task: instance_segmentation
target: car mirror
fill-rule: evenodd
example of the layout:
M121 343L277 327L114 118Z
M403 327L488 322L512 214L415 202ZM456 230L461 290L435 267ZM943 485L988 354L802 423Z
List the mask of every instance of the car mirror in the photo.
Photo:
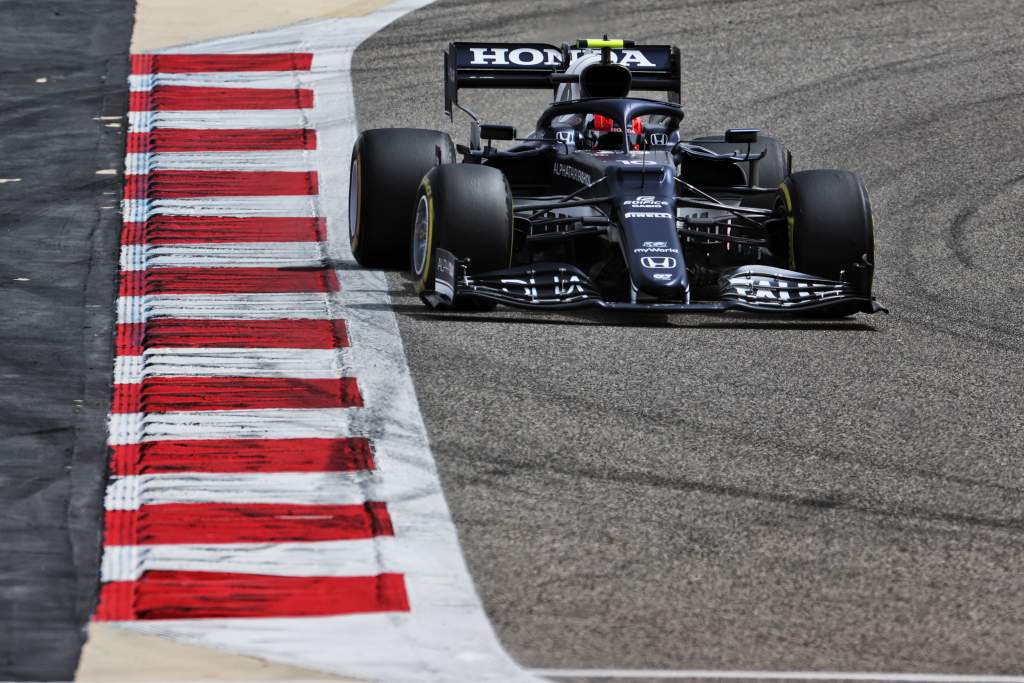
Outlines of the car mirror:
M509 125L489 124L482 124L480 127L480 138L488 140L514 140L516 137L516 131L515 127Z

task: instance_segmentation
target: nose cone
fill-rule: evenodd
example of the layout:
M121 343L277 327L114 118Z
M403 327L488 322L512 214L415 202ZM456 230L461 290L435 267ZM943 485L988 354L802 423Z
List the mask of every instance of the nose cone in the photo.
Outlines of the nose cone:
M688 288L686 268L677 231L674 208L674 196L638 195L623 201L622 222L625 254L633 282L640 291L660 299L685 300Z

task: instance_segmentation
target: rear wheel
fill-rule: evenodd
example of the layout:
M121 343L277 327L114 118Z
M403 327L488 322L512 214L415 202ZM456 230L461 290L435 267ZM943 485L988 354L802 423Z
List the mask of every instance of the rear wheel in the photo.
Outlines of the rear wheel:
M447 134L436 131L416 129L376 129L363 132L354 145L351 163L349 208L349 234L353 254L360 265L384 268L403 268L408 264L409 226L413 219L420 180L433 166L454 162L455 147Z
M458 259L469 259L468 272L474 274L502 269L510 266L512 231L512 201L510 189L503 173L487 166L464 164L450 164L433 168L423 177L417 197L410 250L411 265L418 293L434 291L435 266L434 251L439 248L449 251ZM493 303L455 298L455 307L473 310L489 310L495 308Z
M874 269L874 224L870 202L864 185L856 175L847 171L829 170L813 170L794 173L782 184L781 193L788 224L788 266L793 270L834 280L844 280L856 286L864 296L870 296ZM840 314L856 312L852 310Z

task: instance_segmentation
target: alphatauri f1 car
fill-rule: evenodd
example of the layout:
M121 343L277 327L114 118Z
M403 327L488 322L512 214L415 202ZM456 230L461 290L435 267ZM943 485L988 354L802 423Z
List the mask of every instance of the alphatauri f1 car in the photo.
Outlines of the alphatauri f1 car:
M883 310L873 299L874 229L871 207L863 183L851 172L831 170L792 171L792 156L779 141L750 128L730 129L720 136L680 140L680 56L677 48L604 38L571 45L451 43L444 59L446 114L459 109L471 118L468 145L455 145L444 132L404 128L367 130L356 141L351 159L350 238L354 257L365 266L410 268L422 300L430 306L486 311L497 304L545 309L593 306L607 309L676 312L805 312L839 316ZM555 101L540 115L535 131L520 139L512 126L485 123L458 102L459 90L469 88L552 88ZM666 93L666 101L629 96L632 91ZM498 150L496 139L519 143Z

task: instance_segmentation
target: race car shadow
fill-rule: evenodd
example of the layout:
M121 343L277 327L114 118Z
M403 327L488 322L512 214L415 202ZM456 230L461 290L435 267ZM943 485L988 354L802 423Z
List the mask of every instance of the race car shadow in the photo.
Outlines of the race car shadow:
M793 317L771 320L730 314L730 320L698 320L688 316L656 314L632 315L619 313L589 312L560 312L556 317L541 312L508 310L508 316L485 313L442 311L431 311L415 305L395 305L391 307L396 313L419 320L445 322L470 322L496 324L558 325L618 327L647 327L656 328L770 330L876 332L877 328L871 325L853 320L811 320Z
M352 308L388 309L397 314L424 321L501 324L551 325L701 329L715 329L876 332L877 328L858 319L821 318L817 319L792 315L769 316L736 312L730 312L717 315L618 312L592 309L552 311L527 310L504 307L484 312L450 310L432 310L420 303L397 303L396 300L416 295L412 281L404 281L397 287L389 287L392 304L350 304Z

